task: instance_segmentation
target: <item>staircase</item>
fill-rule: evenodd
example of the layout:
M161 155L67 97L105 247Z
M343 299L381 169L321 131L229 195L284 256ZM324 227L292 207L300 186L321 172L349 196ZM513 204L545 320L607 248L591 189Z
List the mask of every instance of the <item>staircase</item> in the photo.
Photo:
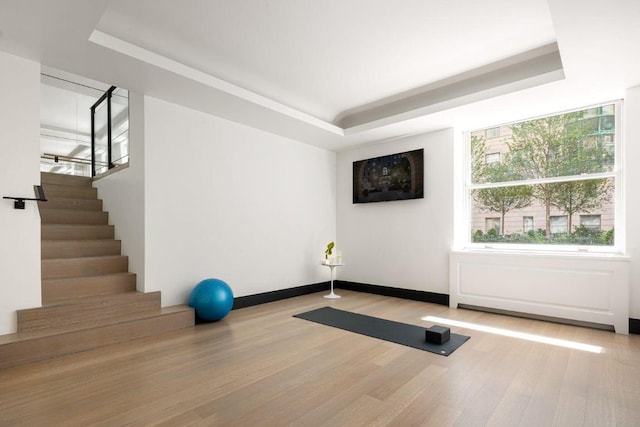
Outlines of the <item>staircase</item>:
M97 198L97 190L93 188L91 178L42 173L41 180L48 202L39 202L41 220L42 258L42 307L17 311L18 333L0 336L0 369L157 334L194 325L194 311L188 306L161 307L160 292L141 293L136 291L136 275L128 272L128 257L121 255L121 242L114 239L114 226L108 224L108 213L102 211L102 201Z

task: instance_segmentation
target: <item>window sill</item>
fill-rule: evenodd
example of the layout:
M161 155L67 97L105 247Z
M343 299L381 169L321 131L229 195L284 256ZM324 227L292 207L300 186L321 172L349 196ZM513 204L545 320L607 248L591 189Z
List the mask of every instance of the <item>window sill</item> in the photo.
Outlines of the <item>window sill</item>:
M460 249L452 249L451 254L481 254L500 256L521 256L547 258L588 259L626 261L631 261L630 257L619 252L612 251L610 252L600 252L591 250L571 249L560 249L555 250L547 249L543 250L526 248L515 248L511 247L507 248L485 247L467 247Z

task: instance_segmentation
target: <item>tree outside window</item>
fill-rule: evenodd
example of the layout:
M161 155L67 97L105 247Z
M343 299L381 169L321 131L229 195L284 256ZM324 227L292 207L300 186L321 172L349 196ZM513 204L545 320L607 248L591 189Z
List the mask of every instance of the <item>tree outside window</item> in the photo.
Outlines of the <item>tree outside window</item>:
M610 220L599 225L600 229L586 244L613 245L615 173L615 103L593 108L502 126L498 138L488 138L493 132L482 130L470 133L470 147L471 163L469 193L472 209L471 225L473 240L477 242L585 244L583 218L606 215ZM500 220L499 236L483 235L479 220L491 213L498 215ZM540 228L533 230L533 223L540 224ZM494 153L500 153L496 162Z

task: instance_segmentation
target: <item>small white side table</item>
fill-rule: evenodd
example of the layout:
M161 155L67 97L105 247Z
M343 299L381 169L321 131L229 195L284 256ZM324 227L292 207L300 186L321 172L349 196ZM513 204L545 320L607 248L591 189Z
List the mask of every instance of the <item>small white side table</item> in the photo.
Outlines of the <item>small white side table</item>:
M331 276L331 290L330 294L324 296L324 298L335 299L340 298L342 297L334 293L334 270L336 267L344 265L343 263L328 263L322 262L321 264L330 268Z

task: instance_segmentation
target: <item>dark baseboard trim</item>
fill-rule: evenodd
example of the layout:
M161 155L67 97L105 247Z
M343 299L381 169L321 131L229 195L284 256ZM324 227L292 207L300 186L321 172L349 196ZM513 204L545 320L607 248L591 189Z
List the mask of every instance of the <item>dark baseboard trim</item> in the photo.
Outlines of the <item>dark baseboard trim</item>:
M437 304L449 306L449 295L430 292L359 283L335 280L334 285L335 288L368 293ZM312 284L257 294L239 297L234 298L233 310L290 298L318 292L327 291L330 286L329 282L322 282L320 283Z
M344 281L337 280L333 283L335 288L399 298L431 303L448 306L449 304L449 295L437 293L375 285ZM240 297L236 297L234 300L233 310L276 301L318 292L327 291L330 285L329 282L318 283L263 293ZM640 334L640 319L629 318L629 334Z
M362 292L380 295L425 302L449 306L449 295L437 293L400 288L367 284L345 281L338 280L334 282L334 286L340 289Z
M267 303L290 298L323 291L327 290L330 286L329 282L321 282L323 283L312 284L268 292L246 296L238 297L234 298L233 310L261 304Z

